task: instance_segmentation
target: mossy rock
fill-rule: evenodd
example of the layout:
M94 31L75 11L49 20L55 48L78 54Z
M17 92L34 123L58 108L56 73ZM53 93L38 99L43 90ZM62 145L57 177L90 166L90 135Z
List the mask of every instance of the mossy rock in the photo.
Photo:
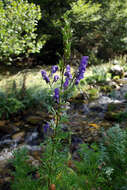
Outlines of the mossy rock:
M102 86L101 85L100 90L106 93L111 92L112 91L112 87L108 85L104 85L106 86Z
M70 99L69 101L73 103L85 103L86 101L86 97L87 93L86 96L84 93L80 93L76 96L71 98Z
M87 92L90 100L97 99L99 96L99 89L95 88L91 88L93 89L89 89Z

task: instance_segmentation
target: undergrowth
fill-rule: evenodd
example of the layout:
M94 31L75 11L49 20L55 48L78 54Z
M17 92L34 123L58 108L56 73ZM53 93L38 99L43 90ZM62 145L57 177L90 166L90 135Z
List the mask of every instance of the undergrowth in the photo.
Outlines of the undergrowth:
M15 168L15 172L12 173L13 177L12 190L16 190L20 189L25 190L29 190L30 188L33 190L42 190L40 189L48 190L48 184L47 182L49 175L55 185L55 189L64 190L64 189L73 190L89 190L93 189L98 190L123 190L127 188L127 153L126 155L127 147L127 131L123 130L118 126L110 128L107 132L102 131L102 140L97 144L87 145L89 144L81 144L77 152L78 160L71 159L69 151L61 142L57 143L57 150L54 157L52 157L52 150L53 146L52 142L48 139L48 144L44 145L45 149L44 154L43 152L40 164L36 167L29 164L29 157L24 149L14 153L14 158L11 162ZM51 175L48 165L50 165L52 163L51 167L55 175ZM51 158L53 160L51 163Z

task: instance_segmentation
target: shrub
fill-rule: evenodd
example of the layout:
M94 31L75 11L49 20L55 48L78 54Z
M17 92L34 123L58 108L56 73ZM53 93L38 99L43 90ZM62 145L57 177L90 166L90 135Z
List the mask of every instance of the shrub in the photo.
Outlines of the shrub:
M38 22L41 18L41 12L39 6L37 6L32 3L28 3L28 1L26 0L6 0L4 1L0 1L0 60L3 61L12 61L13 58L22 55L28 56L31 53L35 53L40 51L45 42L44 38L37 40L37 35L35 32L37 29L37 24Z

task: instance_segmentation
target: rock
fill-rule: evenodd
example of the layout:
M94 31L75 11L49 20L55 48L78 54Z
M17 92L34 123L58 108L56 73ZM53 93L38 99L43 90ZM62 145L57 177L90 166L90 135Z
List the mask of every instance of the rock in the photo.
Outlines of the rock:
M127 84L123 86L123 88L122 86L120 90L121 98L123 97L124 98L126 96L127 92Z
M126 109L126 104L122 103L117 103L111 102L113 103L108 104L107 109L107 111L117 111L115 112L120 111L124 111L122 110Z
M81 112L85 114L87 114L91 111L90 110L87 104L82 104L82 107Z
M22 126L24 124L20 121L16 122L15 121L15 126L18 127Z
M118 117L117 119L118 113L111 111L107 112L105 115L105 119L109 121L118 121Z
M104 120L99 123L100 125L100 127L107 129L107 128L112 127L112 123L111 123L106 120L107 121Z
M108 86L111 90L110 91L112 91L113 88L114 90L114 88L118 90L119 88L120 90L120 86L114 81L110 81Z
M100 90L101 88L101 92L102 91L105 93L111 92L112 90L112 86L108 85L103 85L105 86L101 86Z
M29 156L29 160L27 162L32 165L36 167L38 167L40 163L40 160L36 160L36 159L32 157L34 156Z
M33 124L34 124L34 125L39 123L39 122L43 120L43 115L42 117L38 116L30 116L26 119L28 123Z
M30 145L38 145L39 144L38 140L39 140L38 136L39 136L38 132L28 132L25 138L25 142Z
M110 70L111 75L112 73L112 77L119 76L121 78L123 78L124 74L124 70L123 67L120 66L120 65L117 65L113 66Z
M121 63L117 60L113 60L112 64L115 65L119 65Z
M89 89L88 92L89 100L97 99L99 96L99 89L95 88L91 88L93 89Z
M101 106L97 105L93 106L91 106L90 109L92 112L103 112L103 108Z
M0 160L0 173L2 173L2 172L5 167L7 163L7 160Z
M4 127L6 123L6 121L4 120L2 121L0 121L0 127Z
M127 77L127 72L125 72L124 75L124 77Z
M13 143L14 143L12 139L3 137L3 139L1 139L0 144L0 148L10 147Z
M17 129L18 131L17 127L11 124L7 124L5 121L1 121L0 124L0 134L1 132L7 134L14 133Z
M11 185L10 182L6 182L2 183L2 187L0 184L0 189L3 190L10 190L11 189ZM3 180L4 182L4 179Z
M46 110L45 112L43 111L36 111L36 113L35 114L40 117L41 117L41 121L42 119L45 120L52 119L53 117L53 115L49 114Z
M99 96L98 103L101 104L107 104L112 102L113 101L110 97L106 96L101 96L100 98Z
M119 81L116 81L120 84L124 84L123 85L125 84L126 86L127 82L127 78L121 78L123 79L119 79Z
M25 132L23 131L21 132L15 133L12 137L13 140L19 141L23 139L25 135Z

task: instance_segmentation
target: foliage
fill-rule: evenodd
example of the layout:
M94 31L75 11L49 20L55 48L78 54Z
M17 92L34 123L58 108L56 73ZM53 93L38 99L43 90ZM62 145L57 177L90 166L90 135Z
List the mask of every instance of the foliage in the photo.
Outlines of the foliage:
M88 84L101 83L99 84L104 83L110 80L111 78L111 73L107 72L109 71L109 68L104 67L104 65L101 65L101 67L99 66L100 67L96 66L93 66L92 69L92 75L91 75L87 77L85 78L87 79L85 79Z
M0 95L0 118L3 116L8 118L10 114L16 113L20 110L24 109L24 107L25 107L23 103L15 97L11 95L5 96L5 94L1 92Z
M39 6L37 6L32 3L31 4L26 1L28 0L16 0L18 1L12 0L6 0L4 1L0 1L0 60L5 61L10 61L14 58L18 56L23 55L27 56L31 53L34 53L39 52L43 45L44 45L45 41L44 37L41 38L43 39L37 40L37 33L36 35L37 25L38 22L41 18L41 14Z
M96 64L101 63L101 59L108 59L113 57L117 54L122 54L126 53L127 47L126 43L127 39L126 32L127 24L126 26L127 11L126 0L118 1L120 0L99 1L95 0L93 1L81 0L75 1L77 0L66 0L62 1L58 0L55 1L51 0L46 0L41 1L29 0L29 2L33 2L40 5L43 15L43 19L40 20L37 33L40 35L44 34L48 35L48 39L41 53L44 56L39 58L42 59L47 63L52 62L52 58L56 62L58 61L58 57L55 53L58 52L62 55L63 51L61 28L62 27L61 22L63 14L67 11L69 12L69 16L71 20L71 23L74 34L72 41L72 48L77 49L80 53L89 55L90 59L89 64ZM56 56L53 58L54 54Z
M59 62L59 56L57 55L58 51L62 56L63 52L63 43L61 30L62 26L61 21L64 14L69 8L70 10L70 3L76 0L63 0L65 1L57 0L37 0L39 1L33 0L29 0L29 2L32 2L40 6L43 17L39 22L38 29L37 31L39 36L45 34L49 37L48 38L44 47L41 51L39 58L41 61L42 59L44 63L49 64L49 63L53 65Z
M119 0L113 1L115 0L103 1L86 1L78 0L78 1L71 4L71 8L70 15L72 19L72 26L74 30L74 37L77 41L75 45L75 47L82 53L86 52L90 53L88 54L91 58L92 64L94 64L97 62L96 57L105 59L110 58L119 53L119 54L123 54L126 50L127 46L126 45L126 25L127 11L126 4L127 4L126 0L119 1Z
M127 47L126 44L126 40L124 40L126 36L126 26L127 10L126 6L127 2L125 0L119 1L118 0L116 1L111 0L105 3L106 4L101 11L101 18L102 18L98 24L99 24L100 36L103 41L100 47L100 48L104 49L105 45L106 46L108 51L110 51L109 54L113 53L114 52L115 54L125 52Z
M103 171L104 171L107 182L107 185L108 183L111 190L118 189L126 189L127 185L126 172L127 158L126 154L127 146L127 132L119 128L121 127L117 126L115 127L110 128L104 136L104 141L101 148L102 154L103 155L102 159L104 160L104 164Z
M55 148L51 138L48 138L48 145L46 142L45 152L44 153L41 160L42 164L37 168L30 166L26 160L26 154L23 149L20 153L20 151L14 154L15 156L12 162L16 169L14 173L14 182L11 184L14 190L20 187L23 189L28 190L30 186L33 190L36 189L49 189L48 184L48 179L49 177L53 184L55 184L57 189L63 190L63 187L69 190L76 188L82 190L86 189L87 190L102 188L103 190L126 189L127 185L126 173L127 159L126 153L127 145L127 132L119 128L119 125L111 128L106 132L102 132L103 138L99 144L91 144L93 145L82 144L79 149L79 155L80 161L72 160L68 153L68 148L65 148L64 144L59 141L60 139L55 139L58 142L54 145L57 146L57 152L56 149L53 156L51 150ZM39 177L31 181L32 178L31 171L36 171ZM65 139L67 138L67 133L64 133L64 135L61 139ZM45 146L44 142L43 147Z
M26 190L30 189L33 190L39 190L39 180L36 179L36 181L33 177L32 174L35 172L36 168L32 167L27 163L29 158L28 156L28 152L27 149L24 148L20 150L14 152L14 159L10 160L10 161L13 165L15 168L15 172L12 172L12 175L14 179L15 183L13 183L11 187L12 189L13 190L19 189Z
M77 1L72 3L71 6L70 14L72 22L72 27L74 30L74 36L75 42L74 40L75 46L81 53L88 52L94 56L92 57L95 57L94 55L96 50L94 46L94 41L95 33L94 33L97 27L98 26L96 26L101 17L99 13L99 12L101 8L101 4L97 3L92 3L92 1L87 1L79 0ZM89 56L91 57L93 56Z
M103 172L102 174L99 170L99 167L101 163L100 160L101 156L101 152L96 144L92 144L90 148L89 148L87 144L82 144L80 149L79 152L81 160L80 162L75 162L77 169L78 176L77 179L77 183L79 183L79 188L80 186L82 190L85 188L87 190L91 190L93 188L97 189L102 186L105 182L105 177L104 179Z

